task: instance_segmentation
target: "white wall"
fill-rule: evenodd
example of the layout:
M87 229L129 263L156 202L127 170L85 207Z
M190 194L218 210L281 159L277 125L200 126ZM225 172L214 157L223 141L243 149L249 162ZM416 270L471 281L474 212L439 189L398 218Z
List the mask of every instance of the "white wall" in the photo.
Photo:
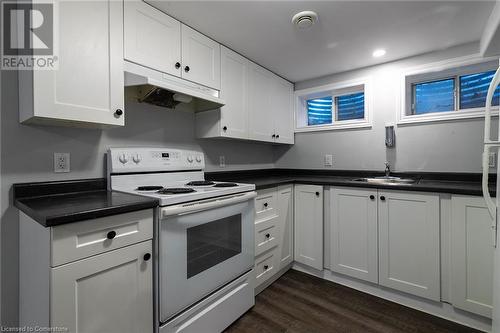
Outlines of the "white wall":
M481 161L484 120L479 119L400 126L396 127L396 147L391 149L384 146L385 122L396 122L399 109L400 79L401 71L406 68L477 53L479 44L473 43L451 49L385 64L297 83L294 88L298 90L363 77L371 77L373 86L373 125L371 129L358 129L300 133L295 134L295 145L288 147L276 147L275 152L276 167L285 168L310 168L319 169L323 168L323 154L333 154L334 160L333 169L347 169L382 170L387 159L396 171L424 171L481 172ZM496 128L496 120L492 128Z
M13 183L22 182L105 177L104 153L108 146L163 146L180 147L202 151L206 154L207 171L218 170L219 155L225 155L226 169L273 168L273 149L271 145L227 140L195 140L194 135L194 113L189 111L174 111L152 106L134 103L126 103L126 127L103 130L21 125L18 121L17 94L17 77L14 71L4 71L2 75L1 125L0 129L1 143L1 204L1 261L2 265L1 284L2 299L1 308L3 324L15 325L17 320L18 218L18 210L12 207L11 187ZM64 174L53 174L53 152L69 152L71 156L71 172Z

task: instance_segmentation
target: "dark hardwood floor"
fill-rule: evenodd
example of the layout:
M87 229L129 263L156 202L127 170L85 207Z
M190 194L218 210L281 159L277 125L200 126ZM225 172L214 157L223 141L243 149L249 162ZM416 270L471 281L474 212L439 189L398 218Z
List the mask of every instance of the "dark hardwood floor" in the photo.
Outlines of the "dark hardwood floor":
M367 294L294 270L290 270L256 297L256 304L252 309L240 318L227 329L226 333L264 333L287 332L294 333L361 332L394 333L398 332L443 333L480 332L464 326Z

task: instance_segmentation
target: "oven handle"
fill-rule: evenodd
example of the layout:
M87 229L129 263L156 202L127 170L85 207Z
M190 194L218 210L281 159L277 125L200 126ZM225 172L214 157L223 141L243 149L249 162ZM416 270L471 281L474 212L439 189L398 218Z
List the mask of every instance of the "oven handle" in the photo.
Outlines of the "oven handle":
M235 195L222 197L213 199L178 205L161 208L161 216L164 218L168 216L189 214L195 212L216 208L233 204L241 202L247 201L256 197L256 192L248 192L244 193Z

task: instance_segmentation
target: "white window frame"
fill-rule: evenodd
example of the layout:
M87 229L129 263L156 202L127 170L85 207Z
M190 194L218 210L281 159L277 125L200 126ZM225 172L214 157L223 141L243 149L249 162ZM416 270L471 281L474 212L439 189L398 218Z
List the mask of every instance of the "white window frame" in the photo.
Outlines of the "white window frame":
M398 114L398 125L425 123L428 122L451 121L484 117L484 107L464 109L459 109L459 96L460 86L459 77L468 74L492 70L489 66L490 62L498 62L498 59L494 57L484 58L477 54L470 56L457 58L420 66L405 70L401 76L401 81L400 106ZM413 84L432 81L436 81L448 78L455 78L455 97L454 102L455 106L455 110L420 114L419 115L411 114L411 106L413 102ZM492 106L492 116L499 116L499 106ZM478 66L473 69L465 69L466 66Z
M372 103L370 78L360 78L354 80L344 81L316 87L295 91L296 108L295 109L295 133L306 132L324 131L359 128L372 128L371 117ZM337 106L335 100L336 97L351 94L358 92L364 92L364 119L341 120L341 121L336 120L337 116ZM307 125L307 100L324 97L332 96L332 124Z

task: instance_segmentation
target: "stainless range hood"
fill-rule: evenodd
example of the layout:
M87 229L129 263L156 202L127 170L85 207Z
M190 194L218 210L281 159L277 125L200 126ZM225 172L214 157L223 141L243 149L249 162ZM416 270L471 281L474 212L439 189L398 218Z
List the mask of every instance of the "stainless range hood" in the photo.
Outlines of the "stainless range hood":
M180 103L185 103L191 105L195 112L211 110L219 108L226 103L219 96L220 92L216 90L167 74L130 62L124 60L125 82L125 86L127 90L127 95L137 101L143 103L147 103L168 108L173 109Z

